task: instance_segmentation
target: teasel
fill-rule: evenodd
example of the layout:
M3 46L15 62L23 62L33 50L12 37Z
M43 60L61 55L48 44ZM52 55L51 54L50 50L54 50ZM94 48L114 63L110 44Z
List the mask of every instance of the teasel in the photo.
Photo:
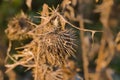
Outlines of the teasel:
M57 31L54 31L50 33L43 35L38 36L34 39L33 40L32 42L27 45L26 46L23 51L26 49L31 51L36 58L39 53L39 59L42 60L40 64L42 64L46 63L52 65L59 65L59 66L63 64L65 64L66 58L67 57L71 56L75 56L75 51L76 43L75 45L76 40L75 37L75 33L72 29L68 30L66 28L66 30L55 32Z
M31 23L30 17L29 19L28 16L23 13L25 12L21 12L21 13L9 20L8 24L8 28L5 30L5 34L6 33L9 40L22 40L27 38L31 36L27 34L26 33L34 28L34 27Z
M43 45L40 47L44 49L41 50L44 50L46 55L51 55L51 59L49 59L49 56L46 56L48 60L46 60L52 64L52 62L56 61L56 62L60 63L64 63L65 62L65 58L68 56L72 56L70 55L74 56L75 49L72 47L75 46L74 41L75 41L73 37L75 37L74 32L73 34L71 30L63 30L65 31L60 31L56 33L54 32L48 34L43 37L42 41ZM51 62L49 61L51 60L54 59L56 59Z
M67 61L68 57L73 56L75 57L75 51L76 43L77 39L76 38L75 31L71 29L66 29L66 22L64 22L57 14L56 16L53 12L52 16L43 17L45 18L45 19L43 23L39 23L41 24L34 27L29 23L33 23L24 15L25 16L16 16L16 17L12 19L14 20L9 22L8 27L6 30L7 35L10 40L20 40L24 39L24 36L29 35L33 36L31 42L20 48L16 48L19 49L16 51L19 53L13 56L16 60L18 62L14 65L18 64L29 68L27 69L32 69L34 77L35 80L56 80L62 80L64 79L62 73L62 67L65 67L65 64L67 64ZM19 21L21 21L26 25L21 25L20 26ZM46 20L49 19L46 24L45 20ZM12 32L11 30L12 27ZM55 70L53 69L56 68ZM22 20L20 19L22 18ZM14 36L11 36L12 35Z
M35 38L33 38L33 40L28 44L27 44L23 47L22 47L23 49L24 50L17 53L21 53L16 55L21 57L20 58L22 59L16 58L19 59L18 62L23 62L23 61L27 62L23 64L23 66L26 65L35 65L32 69L34 77L37 75L39 75L36 80L40 79L43 80L49 80L50 77L53 80L63 80L63 73L62 68L63 66L64 68L67 63L67 58L71 56L75 56L75 51L76 43L75 45L76 39L75 32L71 29L66 29L62 30L55 30L52 32L42 35L40 35ZM29 69L29 66L28 67Z

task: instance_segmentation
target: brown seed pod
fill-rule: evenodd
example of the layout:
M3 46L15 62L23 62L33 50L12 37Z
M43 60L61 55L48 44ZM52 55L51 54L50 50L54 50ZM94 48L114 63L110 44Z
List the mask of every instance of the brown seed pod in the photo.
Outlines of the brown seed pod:
M47 34L43 36L38 37L38 39L33 40L31 44L32 46L28 48L32 48L28 50L33 50L34 55L37 56L35 55L40 54L39 59L44 60L41 62L46 63L53 65L62 65L60 64L65 63L65 58L69 56L76 56L74 55L75 51L75 48L74 50L75 44L75 39L76 41L74 31L70 30L62 30L64 31L52 32ZM39 53L38 54L37 49L39 49ZM33 47L34 45L34 49Z
M8 38L10 39L8 40L22 40L28 38L29 35L27 34L26 33L34 28L30 23L30 19L22 12L22 13L11 19L8 24L8 28L5 30L5 34L6 33Z
M62 30L64 31L53 32L37 37L34 39L33 40L30 44L26 45L26 46L23 51L22 53L24 53L24 50L28 50L28 51L32 52L35 58L36 60L39 54L40 64L44 64L46 63L52 65L60 65L65 63L66 59L66 57L73 56L75 56L75 42L76 38L75 40L75 35L73 30Z
M76 45L74 44L75 38L75 36L72 30L63 30L65 31L54 32L56 33L53 32L48 34L43 37L42 42L43 44L41 48L44 48L41 50L44 50L46 54L46 55L51 54L54 58L60 62L64 62L65 61L65 57L68 56L72 56L70 55L74 56L75 49L72 47ZM49 62L49 57L48 60Z

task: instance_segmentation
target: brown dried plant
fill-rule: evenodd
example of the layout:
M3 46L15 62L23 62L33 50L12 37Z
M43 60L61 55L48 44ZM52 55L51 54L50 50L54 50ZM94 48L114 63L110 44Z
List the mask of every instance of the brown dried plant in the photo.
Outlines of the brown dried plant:
M55 8L51 9L46 3L45 5L44 3L42 12L38 13L42 16L36 16L41 19L40 24L36 24L32 22L31 21L26 15L22 13L22 14L17 16L11 20L10 20L8 24L8 28L5 31L7 35L10 42L14 40L21 40L25 39L29 37L32 38L32 41L24 46L22 46L15 49L19 53L12 56L9 55L11 48L12 44L10 43L8 50L8 57L12 60L15 62L12 64L6 64L6 67L9 69L5 72L8 72L19 65L21 65L28 68L27 69L27 70L31 69L33 74L34 80L75 80L76 76L81 80L85 79L86 80L102 80L106 79L113 80L110 73L109 72L110 70L108 66L113 58L115 54L115 50L120 51L120 31L114 41L114 36L110 27L109 22L110 15L113 4L113 0L103 0L103 2L99 5L95 5L92 0L63 0L62 4L55 9ZM74 61L69 59L71 56L76 58L76 47L78 47L78 43L76 44L77 41L81 41L79 48L81 48L82 57L83 65L83 69L80 69L83 73L84 75L82 79L78 74L79 69L77 67ZM99 19L102 24L102 30L96 30L86 29L85 27L85 23L90 24L94 23L89 19L91 13L97 13L101 14ZM97 33L102 33L102 38L97 42L94 41L96 32ZM94 59L95 66L94 70L89 69L90 61ZM76 30L77 30L81 31L79 33L80 39L76 39ZM94 4L96 7L95 9L90 9L90 7L86 7ZM80 25L78 26L71 24L75 22L76 22ZM101 78L101 77L104 71L105 76L106 74L105 78ZM86 33L90 33L92 35L86 35ZM28 6L30 7L30 6L31 1ZM92 42L90 42L90 39L92 39ZM95 1L98 2L98 0ZM70 29L73 28L75 29Z
M68 57L73 56L75 56L75 48L76 46L75 41L76 43L75 32L71 29L66 29L65 27L65 23L66 22L62 23L63 22L60 15L58 15L57 9L53 10L48 8L49 7L45 4L43 7L43 10L40 17L41 19L41 23L38 25L35 24L29 21L23 21L23 18L22 19L22 20L24 24L23 25L15 23L21 21L21 18L14 18L15 21L10 21L8 25L8 27L6 31L7 35L10 40L19 40L23 39L20 37L24 35L24 34L29 36L30 35L33 39L30 43L25 45L25 46L18 48L16 48L18 53L18 54L9 57L15 62L12 64L6 64L6 68L7 66L8 68L7 72L12 69L19 65L21 65L25 67L28 67L28 69L32 69L33 71L33 75L35 80L50 80L48 79L55 80L62 80L64 79L63 74L63 68L67 62ZM35 27L34 29L32 26L33 24ZM24 49L21 51L19 51L19 49ZM24 31L23 33L20 31ZM22 17L24 17L25 16L20 16ZM15 24L15 28L14 26ZM12 36L14 37L11 37Z
M34 28L34 26L30 24L31 20L27 17L28 16L23 13L25 12L22 12L16 16L10 20L9 19L8 27L5 31L9 40L20 40L25 39L31 36L27 35L29 34L25 34Z

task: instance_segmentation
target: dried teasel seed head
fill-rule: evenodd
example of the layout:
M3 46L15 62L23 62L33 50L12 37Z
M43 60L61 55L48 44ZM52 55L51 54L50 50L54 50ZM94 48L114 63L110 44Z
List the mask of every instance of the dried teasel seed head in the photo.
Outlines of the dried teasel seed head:
M76 38L75 40L75 35L73 30L61 30L63 31L53 32L52 32L43 36L40 40L41 41L35 41L37 42L41 42L37 44L40 44L40 53L41 55L44 54L43 56L46 57L42 59L46 59L46 62L52 65L56 64L57 66L57 64L60 65L63 63L65 63L66 59L65 61L66 57L71 56L75 56L75 48L74 50L75 46L75 42Z
M75 45L76 40L75 35L73 30L65 30L67 29L59 31L56 32L56 31L40 36L39 36L34 39L33 40L30 44L29 43L25 49L24 47L24 51L26 49L31 51L36 58L38 57L38 53L39 54L40 64L44 64L46 63L50 65L55 65L60 66L65 64L66 62L66 57L73 56L75 56L75 49L76 43Z
M22 13L16 16L9 21L8 26L9 27L5 30L5 34L6 33L8 38L10 39L8 40L22 40L28 38L29 35L27 34L26 33L34 28L35 27L30 24L30 20L22 11Z

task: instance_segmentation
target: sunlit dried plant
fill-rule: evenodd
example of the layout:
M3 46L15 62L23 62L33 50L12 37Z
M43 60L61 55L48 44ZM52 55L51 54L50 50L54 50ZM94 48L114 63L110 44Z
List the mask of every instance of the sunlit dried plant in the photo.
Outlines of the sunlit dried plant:
M20 40L30 37L30 36L26 34L26 33L34 28L34 26L30 24L31 20L26 16L28 15L25 15L22 11L21 14L19 14L10 20L9 19L8 27L5 31L7 35L7 36L9 39L10 40Z
M58 14L57 9L53 10L52 9L48 10L49 9L47 5L46 4L43 6L43 10L40 17L41 19L41 23L38 25L37 25L29 21L29 20L25 15L21 16L21 15L14 18L13 17L13 21L10 21L6 30L6 33L9 39L12 40L20 40L24 38L24 36L29 35L31 35L33 39L30 43L25 45L25 46L18 48L16 48L18 53L19 54L13 55L14 63L12 64L8 64L5 66L9 68L7 71L7 72L12 69L19 65L21 65L25 67L28 67L28 69L32 69L33 71L33 75L35 80L50 80L48 79L55 80L63 80L64 78L63 73L64 73L62 69L67 63L68 57L73 56L75 57L75 51L76 53L75 47L77 47L75 43L76 43L75 31L71 29L66 29L65 24L67 22L63 22L62 18ZM32 26L32 24L34 24L35 27ZM23 49L22 51L18 49ZM42 13L46 12L45 13L45 14Z
M112 31L109 26L109 18L113 3L113 0L103 0L103 2L94 9L93 10L86 6L90 5L89 6L93 4L93 0L64 0L61 4L61 5L56 8L57 9L53 8L52 9L46 4L43 5L43 9L40 13L39 12L40 16L34 16L41 19L40 24L36 24L30 21L30 19L23 13L10 20L8 24L8 28L5 31L9 40L22 40L27 38L30 37L32 38L31 42L15 49L15 50L19 53L12 56L9 55L10 59L11 59L15 62L12 64L5 64L8 68L7 72L12 69L19 65L21 65L28 68L27 69L27 70L31 69L33 74L34 80L76 80L76 77L82 80L82 79L77 73L79 70L76 65L74 61L70 60L69 57L76 57L76 47L78 46L77 41L81 41L80 47L81 49L83 64L83 68L82 70L84 75L84 79L87 80L102 80L105 78L101 79L100 78L103 72L105 72L106 78L112 80L108 71L109 68L107 66L109 65L115 54L115 49L120 50L120 43L119 45L120 39L120 34L117 35L116 40L114 40L113 36ZM103 28L101 31L97 30L95 30L85 29L85 23L89 24L93 24L92 23L89 19L91 13L98 13L100 14L100 18L99 18ZM95 33L99 33L103 33L101 38L98 42L94 42ZM94 60L92 59L96 59L93 61L96 65L94 70L89 69L90 61L90 60ZM80 36L80 40L76 38L76 30L80 31L78 35ZM78 27L72 24L71 22L77 22ZM27 3L29 8L30 6L31 2ZM86 10L91 11L88 15ZM7 48L9 53L11 48ZM96 0L97 3L100 0ZM90 35L86 35L87 32ZM70 28L75 28L73 29ZM10 46L11 47L11 43Z

